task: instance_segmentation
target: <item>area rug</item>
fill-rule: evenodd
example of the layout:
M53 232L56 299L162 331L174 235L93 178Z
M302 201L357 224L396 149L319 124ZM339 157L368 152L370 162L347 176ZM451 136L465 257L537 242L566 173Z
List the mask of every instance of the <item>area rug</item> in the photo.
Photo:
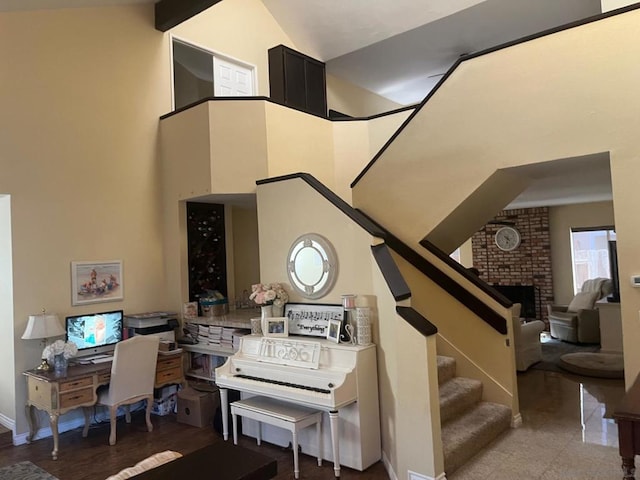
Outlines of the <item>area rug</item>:
M559 359L559 366L563 369L575 374L594 377L619 379L624 378L624 362L622 354L581 352L565 354Z
M29 461L24 461L18 463L0 468L0 480L58 480L56 477L43 470Z
M535 363L529 368L535 370L554 371L552 372L566 373L566 371L560 368L559 365L560 358L564 355L569 353L590 352L595 352L599 350L599 345L581 345L565 342L555 339L548 339L541 344L542 356L542 361Z

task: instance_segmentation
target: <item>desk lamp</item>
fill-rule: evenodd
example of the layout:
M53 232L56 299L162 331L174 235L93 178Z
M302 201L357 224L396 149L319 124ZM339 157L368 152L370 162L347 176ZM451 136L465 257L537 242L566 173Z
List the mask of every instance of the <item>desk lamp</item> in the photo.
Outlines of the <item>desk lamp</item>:
M35 339L41 339L44 346L46 347L47 341L48 338L60 336L65 334L65 331L60 322L59 317L55 314L46 314L44 308L41 315L29 315L27 326L21 338L26 340ZM42 363L35 369L39 371L47 371L51 369L46 359L42 359Z

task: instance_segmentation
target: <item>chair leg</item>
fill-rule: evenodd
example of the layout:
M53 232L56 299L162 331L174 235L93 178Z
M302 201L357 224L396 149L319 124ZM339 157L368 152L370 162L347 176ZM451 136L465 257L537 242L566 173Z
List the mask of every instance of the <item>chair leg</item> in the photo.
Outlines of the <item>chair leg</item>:
M130 424L131 422L130 405L128 404L126 405L125 406L125 417L126 423Z
M110 431L109 444L112 446L116 444L116 432L117 410L118 406L109 406L110 418Z
M149 396L146 401L146 422L148 431L151 432L153 431L153 426L151 422L151 413L153 402L153 397Z
M91 411L90 407L83 407L84 419L85 421L83 430L82 435L84 439L88 436L88 432L90 427L90 411Z

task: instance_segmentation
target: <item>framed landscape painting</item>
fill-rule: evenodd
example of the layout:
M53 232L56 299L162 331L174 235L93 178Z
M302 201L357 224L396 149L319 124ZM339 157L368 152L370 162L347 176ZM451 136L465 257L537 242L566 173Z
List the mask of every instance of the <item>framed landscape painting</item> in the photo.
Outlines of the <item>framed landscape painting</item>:
M116 260L114 261L75 261L71 263L72 297L72 305L76 306L85 304L115 301L119 301L123 299L123 289L122 260Z

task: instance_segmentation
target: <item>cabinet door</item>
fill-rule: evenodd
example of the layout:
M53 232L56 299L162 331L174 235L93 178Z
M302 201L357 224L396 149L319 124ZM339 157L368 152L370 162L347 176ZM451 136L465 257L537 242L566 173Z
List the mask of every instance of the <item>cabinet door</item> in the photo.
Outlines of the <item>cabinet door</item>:
M307 60L305 64L306 103L307 110L318 115L326 116L326 94L325 71L325 66L321 63Z
M302 109L307 109L306 101L305 58L293 52L285 52L284 68L285 94L285 103L290 106Z

